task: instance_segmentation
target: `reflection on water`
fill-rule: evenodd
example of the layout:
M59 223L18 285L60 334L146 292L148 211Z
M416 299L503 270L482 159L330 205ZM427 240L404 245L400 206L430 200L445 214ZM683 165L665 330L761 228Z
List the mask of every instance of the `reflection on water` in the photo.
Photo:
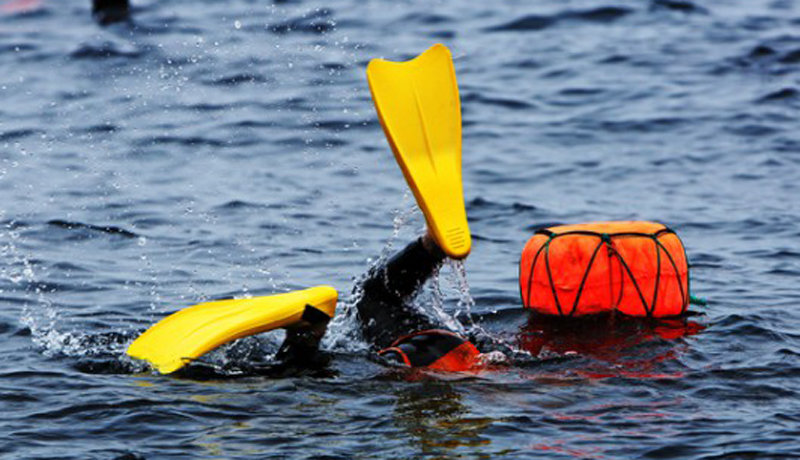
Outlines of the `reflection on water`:
M432 380L408 386L395 391L397 399L393 416L395 424L419 445L420 451L425 455L445 455L448 451L463 446L475 447L492 443L490 438L482 435L483 431L493 423L493 419L486 417L473 417L462 401L463 396L453 384ZM471 450L480 456L480 448Z
M583 319L548 318L531 313L525 326L517 332L516 341L518 347L534 356L543 357L554 356L581 357L587 364L570 372L588 378L630 377L635 378L678 378L684 375L682 371L666 372L664 362L676 359L682 354L677 350L686 348L685 342L679 340L699 333L706 327L690 318L664 319L634 318L612 315ZM546 378L543 374L536 378Z

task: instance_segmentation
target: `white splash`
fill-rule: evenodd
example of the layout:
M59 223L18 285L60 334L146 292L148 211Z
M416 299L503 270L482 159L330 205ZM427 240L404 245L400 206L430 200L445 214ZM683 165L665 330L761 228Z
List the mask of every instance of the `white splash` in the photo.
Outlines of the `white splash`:
M420 214L419 210L411 200L411 194L407 191L403 196L401 207L394 210L392 234L387 240L378 257L366 259L367 269L365 273L354 279L355 285L349 299L339 304L336 315L329 325L328 330L321 344L321 348L328 351L361 352L369 349L369 345L362 336L356 305L363 295L362 284L364 278L369 271L384 264L392 254L395 243L400 237L402 231L416 215Z
M438 270L427 284L427 288L431 295L429 301L423 297L416 300L416 306L421 310L429 314L431 313L447 328L455 332L462 334L466 333L465 326L452 315L448 314L445 310L446 296L442 289L440 280L441 278L441 269Z

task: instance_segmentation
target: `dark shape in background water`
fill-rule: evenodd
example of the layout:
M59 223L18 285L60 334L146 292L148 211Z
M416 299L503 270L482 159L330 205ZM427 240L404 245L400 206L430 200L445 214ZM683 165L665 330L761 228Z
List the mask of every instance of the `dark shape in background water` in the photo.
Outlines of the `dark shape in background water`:
M130 18L130 6L128 0L92 0L92 14L96 21L102 25L108 25L114 23L128 21Z

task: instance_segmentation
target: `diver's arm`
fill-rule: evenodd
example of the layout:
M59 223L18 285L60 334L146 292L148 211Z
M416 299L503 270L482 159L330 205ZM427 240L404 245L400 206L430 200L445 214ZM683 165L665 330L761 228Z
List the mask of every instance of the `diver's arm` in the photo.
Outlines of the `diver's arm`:
M438 247L430 236L426 234L413 242L389 259L385 264L370 271L361 286L361 294L355 305L357 309L365 338L379 348L385 347L400 336L420 330L440 327L434 321L408 303L423 283L437 271L445 257L444 253Z

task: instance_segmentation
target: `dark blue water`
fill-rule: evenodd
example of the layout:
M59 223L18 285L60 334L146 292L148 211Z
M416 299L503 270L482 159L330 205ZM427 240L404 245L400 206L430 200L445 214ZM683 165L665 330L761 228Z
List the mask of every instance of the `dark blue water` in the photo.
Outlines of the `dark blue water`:
M88 2L44 0L21 11L6 1L0 8L0 458L124 458L797 458L800 454L800 293L800 122L800 3L789 0L575 0L534 2L379 1L134 1L133 24L101 28L90 19ZM347 313L347 299L359 274L418 234L424 225L378 126L363 73L370 58L408 59L437 41L452 49L461 90L464 125L464 187L475 246L465 266L475 315L500 339L521 348L547 334L518 307L517 261L526 239L541 225L615 219L650 219L667 223L683 237L693 268L693 291L710 299L688 334L622 325L558 331L530 359L474 377L422 375L388 369L372 360ZM245 340L207 357L211 369L173 378L157 375L123 356L126 345L149 324L179 308L211 298L267 294L325 283L341 291L340 314L323 345L333 354L329 367L277 378L230 370L266 360L280 342L280 333ZM456 315L467 308L457 267L447 267L419 305Z

